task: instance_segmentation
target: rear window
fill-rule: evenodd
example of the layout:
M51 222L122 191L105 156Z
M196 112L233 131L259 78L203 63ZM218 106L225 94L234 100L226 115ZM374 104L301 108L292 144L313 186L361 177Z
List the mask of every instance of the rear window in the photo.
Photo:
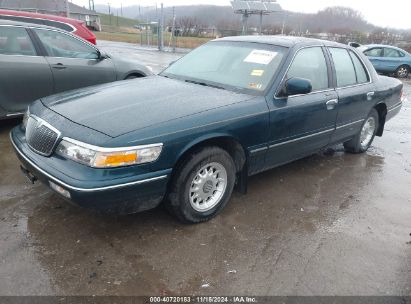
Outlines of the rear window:
M395 58L404 57L405 55L399 51L395 49L389 48L385 48L384 51L384 57Z
M57 28L64 30L68 32L72 32L73 30L73 29L70 25L60 22L48 20L43 20L45 25Z

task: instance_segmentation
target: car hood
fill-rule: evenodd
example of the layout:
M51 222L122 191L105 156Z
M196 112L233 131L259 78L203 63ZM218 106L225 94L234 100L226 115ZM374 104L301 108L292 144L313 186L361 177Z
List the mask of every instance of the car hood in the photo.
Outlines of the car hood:
M76 123L103 133L111 137L116 137L130 132L214 109L236 103L248 100L254 96L188 83L159 76L150 77L113 83L67 92L42 99L44 105L53 111Z

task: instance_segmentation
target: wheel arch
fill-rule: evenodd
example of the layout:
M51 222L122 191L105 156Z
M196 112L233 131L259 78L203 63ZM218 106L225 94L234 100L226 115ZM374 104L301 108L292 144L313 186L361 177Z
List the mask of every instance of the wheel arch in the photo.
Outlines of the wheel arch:
M233 159L236 166L237 172L240 172L243 168L247 160L247 156L246 151L241 144L239 140L232 136L224 134L214 134L211 135L200 137L186 145L178 155L175 168L178 168L180 163L184 161L184 160L189 154L202 149L203 148L213 146L218 147L228 152Z
M135 76L137 78L142 78L147 76L144 72L140 71L132 71L128 73L124 76L123 80L127 79L128 77Z

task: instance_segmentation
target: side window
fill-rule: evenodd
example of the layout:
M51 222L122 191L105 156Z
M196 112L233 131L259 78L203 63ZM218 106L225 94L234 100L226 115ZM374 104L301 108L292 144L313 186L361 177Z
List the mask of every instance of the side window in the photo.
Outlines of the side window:
M361 84L364 83L369 82L370 79L367 71L364 65L358 57L354 52L350 51L350 55L354 64L355 69L357 77L357 83Z
M34 46L25 28L17 27L10 27L0 26L0 54L7 55L17 55L36 56L36 51Z
M353 63L349 54L347 50L342 48L329 48L334 64L336 72L337 80L337 87L343 87L351 85L355 85L357 82L356 72Z
M382 57L382 48L374 48L369 50L368 50L364 52L365 55L369 57Z
M300 50L295 57L293 62L291 65L287 75L288 79L296 77L297 78L302 78L310 80L314 91L326 89L329 87L328 74L327 64L321 47L311 47Z
M385 48L384 51L384 57L396 58L403 57L399 51L391 48Z
M61 32L50 30L34 29L46 49L49 56L54 57L74 58L87 59L98 59L98 55L96 49L69 35Z

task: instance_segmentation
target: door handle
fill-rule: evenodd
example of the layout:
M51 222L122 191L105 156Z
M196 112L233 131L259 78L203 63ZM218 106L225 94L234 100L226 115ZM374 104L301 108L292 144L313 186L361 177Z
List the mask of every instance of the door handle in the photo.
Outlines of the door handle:
M367 94L367 100L370 101L372 100L375 94L375 92L370 92L368 93Z
M63 65L65 64L60 63L58 63L52 66L53 68L58 70L62 70L67 68L67 67Z
M331 110L336 109L334 108L338 105L339 101L338 99L334 99L330 100L326 102L327 110Z

